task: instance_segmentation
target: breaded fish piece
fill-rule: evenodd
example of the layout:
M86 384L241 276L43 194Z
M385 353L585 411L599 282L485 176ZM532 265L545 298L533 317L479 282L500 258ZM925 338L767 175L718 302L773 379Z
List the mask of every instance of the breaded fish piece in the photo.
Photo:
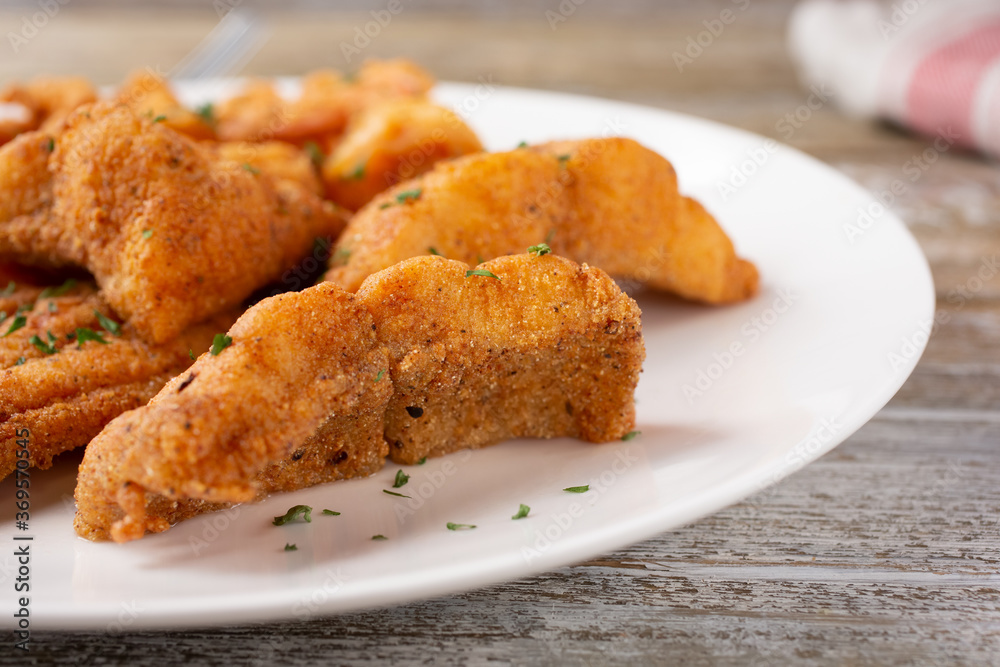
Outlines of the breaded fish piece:
M189 371L171 381L148 405L120 416L89 444L78 477L76 531L89 539L133 540L196 514L281 491L374 472L383 464L391 440L394 460L412 462L465 447L482 447L510 437L576 437L593 441L617 440L633 427L633 394L644 355L638 306L603 272L559 258L522 255L497 259L479 267L497 276L469 275L470 266L449 259L424 257L411 259L370 278L355 297L331 283L266 299L246 312L230 332L233 343L217 356L203 355Z
M91 271L112 309L132 324L141 338L155 344L170 341L190 326L241 302L259 287L277 279L310 250L316 237L336 237L344 224L344 214L314 194L315 177L309 186L289 178L287 169L271 175L264 160L259 167L226 159L215 145L196 142L119 104L101 103L78 110L67 121L67 130L54 139L37 134L26 135L0 150L0 183L14 203L0 206L0 259L48 267L79 266ZM50 183L41 179L43 163L51 177Z
M617 441L635 426L634 392L645 354L638 306L604 271L551 255L536 257L524 254L498 258L474 267L491 275L470 274L469 264L430 255L411 259L377 273L364 282L356 296L373 313L380 339L390 352L389 374L395 390L385 415L385 435L393 461L413 465L426 456L438 456L461 449L483 447L516 437L544 438L571 437L593 442Z
M744 300L756 293L759 278L754 265L736 255L732 243L713 218L696 202L679 194L675 172L668 161L629 138L610 138L554 143L502 153L477 154L438 164L433 171L400 184L375 198L353 217L338 244L327 278L353 292L367 276L409 257L436 253L470 263L520 251L546 240L554 253L602 268L608 273L694 300L715 304Z
M322 172L327 198L351 210L358 210L380 192L398 183L430 170L438 161L481 151L483 147L476 135L454 112L421 99L401 99L379 104L363 111L350 122L342 140L323 163Z
M181 105L171 90L167 82L150 68L132 73L115 95L114 100L129 107L136 115L144 116L176 131L195 139L208 140L215 138L215 131L207 119Z
M424 70L405 59L363 62L354 80L348 80L335 70L318 70L303 77L301 95L295 100L284 100L269 82L254 82L238 95L214 106L218 137L223 140L255 142L277 140L303 145L313 140L327 151L343 131L352 117L369 106L386 100L424 96L434 84L433 78Z
M91 283L70 281L46 288L21 282L14 283L9 295L0 296L0 312L6 312L0 326L0 480L14 469L16 458L16 432L26 428L30 431L29 464L47 469L55 455L84 445L113 418L125 411L143 405L172 377L193 363L190 355L208 349L215 334L225 331L237 317L237 310L221 314L204 323L190 327L167 345L151 345L141 341L132 326L118 322L114 313Z
M68 114L79 106L97 101L97 91L87 79L79 77L40 77L26 83L15 82L7 85L0 93L0 106L5 108L4 113L0 113L0 144L6 143L21 133L36 130L47 132L56 132Z
M382 420L392 384L379 376L389 363L386 349L377 342L373 319L356 298L330 283L295 293L288 293L263 300L242 315L229 332L232 343L216 355L204 353L188 371L173 379L147 406L128 412L111 422L88 446L78 477L76 531L86 538L126 541L168 529L170 524L205 510L348 476L371 474L383 465L386 448L382 434Z

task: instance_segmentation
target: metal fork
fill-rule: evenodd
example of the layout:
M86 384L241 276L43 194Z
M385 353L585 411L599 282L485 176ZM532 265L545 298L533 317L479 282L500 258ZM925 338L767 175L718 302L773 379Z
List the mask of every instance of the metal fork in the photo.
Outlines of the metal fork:
M169 75L170 79L198 79L229 76L239 73L268 40L271 32L266 23L256 13L246 9L234 9L226 14L214 29L172 69Z

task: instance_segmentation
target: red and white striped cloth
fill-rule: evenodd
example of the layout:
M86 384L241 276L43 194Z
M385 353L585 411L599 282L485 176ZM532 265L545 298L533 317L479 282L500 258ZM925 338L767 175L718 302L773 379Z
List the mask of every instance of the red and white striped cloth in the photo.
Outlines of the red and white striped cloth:
M806 85L824 85L835 102L850 114L885 117L929 135L948 135L960 144L1000 157L1000 0L892 0L886 3L869 0L804 0L793 11L789 32L790 49Z

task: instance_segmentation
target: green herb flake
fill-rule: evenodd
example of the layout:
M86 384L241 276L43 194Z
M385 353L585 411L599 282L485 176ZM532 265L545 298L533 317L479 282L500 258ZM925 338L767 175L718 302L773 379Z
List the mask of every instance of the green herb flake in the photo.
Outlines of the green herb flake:
M284 547L284 551L288 552L291 551L297 551L297 545L295 544L291 544L287 543Z
M564 155L559 155L557 158L561 166L565 166L566 162L568 162L571 156L568 154L562 154Z
M167 120L167 116L163 115L159 115L154 118L152 122L155 123L159 123L163 122Z
M483 269L475 269L466 271L466 277L476 276L480 276L492 278L499 280L501 279L491 272L487 270Z
M388 202L384 203L379 206L380 211L388 208L392 206L392 203Z
M297 505L290 508L285 515L274 517L272 525L279 526L296 521L301 516L306 523L311 523L311 515L312 507L305 505Z
M48 304L48 310L50 313L54 313L58 311L58 307L55 301L49 301Z
M372 536L371 540L374 541L381 541L389 539L383 535L379 534Z
M323 515L338 516L342 514L339 512L327 509L323 509L322 512Z
M530 512L530 507L524 504L520 504L518 512L512 516L512 520L516 520L524 518L528 516Z
M18 366L22 365L26 363L26 359L23 357L19 357L15 363L16 364L13 365Z
M554 236L556 230L552 229L548 232L544 242L547 244L550 244Z
M383 493L393 496L405 498L410 499L411 497L406 495L383 489Z
M589 491L589 485L585 485L581 486L576 486L564 488L563 491L573 493L584 493Z
M426 463L427 459L427 457L425 456L418 461L417 465L423 465Z
M214 105L210 102L196 108L195 113L203 119L207 124L214 124L215 120L214 115Z
M527 142L522 140L517 146L518 149L528 148L528 144Z
M442 256L440 252L438 252L433 246L429 246L431 247L428 247L428 251L431 255L436 256Z
M232 344L233 340L230 336L223 334L216 334L214 337L210 352L212 356L218 356L221 352Z
M527 249L527 253L537 256L542 256L551 252L551 248L548 244L543 242L539 244L531 246Z
M77 328L75 331L75 337L78 344L78 348L82 348L83 343L90 341L105 345L109 344L109 342L103 338L101 334L89 328Z
M347 264L352 253L351 249L343 248L338 248L334 253L332 260L332 266L343 266Z
M383 377L385 373L385 369L381 369L377 374L375 381L376 383L380 381Z
M474 529L478 526L469 524L460 524L449 522L446 525L447 529L451 531L468 530Z
M308 155L311 161L317 168L321 167L325 159L325 155L319 145L314 141L309 141L305 144L304 148Z
M11 280L3 290L0 290L0 297L7 297L12 296L16 289L16 281Z
M398 470L396 474L394 479L393 488L399 488L407 484L410 478L410 476L406 474L401 470Z
M641 431L632 431L622 436L621 441L629 441L641 434Z
M194 354L192 349L189 349L189 356L192 361L196 360L196 358Z
M22 315L17 315L9 328L6 333L1 336L0 337L6 337L10 335L19 329L23 328L26 324L26 317Z
M57 287L47 287L38 295L38 300L59 297L64 295L74 287L75 287L77 280L70 278Z
M120 336L121 332L121 325L95 309L94 313L100 324L103 329L115 336Z
M59 351L55 345L56 339L49 330L47 334L49 340L48 344L40 338L37 334L32 336L29 340L30 343L46 355L53 355Z
M412 200L414 201L419 199L422 193L422 189L415 189L413 190L408 190L400 192L395 198L397 203L402 204Z
M349 175L350 179L355 180L361 180L365 177L365 173L366 165L362 164L357 166L355 170Z
M153 234L153 230L149 229L144 229L141 233L143 239L150 239Z
M244 163L242 166L243 169L249 172L254 175L260 175L260 170L252 165L248 163Z
M48 140L46 144L46 148L49 153L53 152L54 150L55 144L54 139L50 137Z

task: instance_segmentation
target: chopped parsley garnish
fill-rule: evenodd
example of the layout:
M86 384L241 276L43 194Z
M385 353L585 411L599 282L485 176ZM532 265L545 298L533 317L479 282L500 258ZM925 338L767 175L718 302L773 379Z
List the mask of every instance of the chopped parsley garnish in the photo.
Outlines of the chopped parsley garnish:
M71 278L58 287L46 287L39 295L38 300L63 296L76 285L76 280Z
M379 534L372 536L371 540L376 541L387 540L388 538L383 535Z
M568 154L562 154L564 155L559 155L557 159L559 160L560 166L565 166L566 162L572 157Z
M213 342L210 351L212 356L218 356L221 352L232 344L233 340L230 336L223 334L216 334L213 339Z
M321 167L324 161L325 157L321 149L317 143L313 141L309 141L304 146L305 150L309 156L312 163L317 167Z
M189 356L191 360L195 360L196 358L194 354L192 349L189 349Z
M633 439L642 433L641 431L632 431L622 436L621 441L628 441Z
M379 370L376 377L375 382L379 382L382 378L386 372L385 369L380 369L382 370Z
M323 516L324 515L338 516L342 514L339 512L327 509L323 509L322 512Z
M17 366L22 365L26 363L26 359L23 357L19 357L15 363L14 365Z
M4 297L8 297L12 295L16 289L16 281L11 280L4 289L0 292L0 296Z
M50 152L50 153L54 151L54 139L50 137L47 142L46 147L48 152Z
M242 168L247 171L254 175L258 175L261 171L259 169L248 163L243 163Z
M406 498L410 499L411 497L406 495L383 489L383 493L393 496L399 497Z
M415 189L413 190L406 190L396 195L396 199L397 203L403 204L411 200L415 200L419 199L422 193L422 189Z
M547 254L551 252L551 248L548 244L543 242L539 244L531 246L527 249L527 253L537 256L541 256Z
M524 504L520 504L518 512L512 516L512 520L516 520L524 518L528 516L530 512L530 507Z
M529 147L527 142L522 140L517 146L518 149Z
M158 123L163 122L167 120L167 117L164 115L159 115L154 118L152 122L154 123Z
M37 334L32 336L29 340L30 343L46 355L53 355L59 351L55 344L57 338L49 331L47 331L48 343L42 340Z
M364 178L366 165L362 164L357 166L355 170L349 175L352 180L361 180Z
M312 507L305 505L297 505L290 508L284 516L274 516L273 525L280 526L294 521L301 516L306 523L310 523Z
M477 527L475 525L467 524L460 524L449 522L446 525L447 529L451 531L468 530L474 529Z
M214 105L210 102L198 107L194 112L203 119L207 123L214 124L215 120L214 115Z
M74 336L78 344L78 348L82 348L83 344L88 341L91 341L106 345L110 343L102 338L101 334L89 328L76 328Z
M288 552L289 551L297 551L297 545L295 544L291 544L287 543L284 547L284 551Z
M466 277L477 276L482 276L496 279L500 281L500 278L491 272L487 270L483 269L475 269L466 271Z
M335 252L332 259L333 266L342 266L347 264L351 255L352 251L346 248L338 248Z
M392 203L388 202L384 203L379 206L379 209L386 209L392 206Z
M564 488L563 491L573 493L584 493L589 491L589 485L585 485L581 486L577 486Z
M58 307L55 301L49 301L48 304L48 310L50 313L54 313L58 311Z
M425 456L418 461L417 465L423 465L426 463L427 459L427 457Z
M5 337L10 335L19 329L24 327L26 324L26 317L22 315L15 316L15 318L7 332L0 337Z
M94 313L103 329L115 336L120 336L121 332L121 328L120 324L109 318L98 311L94 309Z
M431 247L428 247L428 250L431 255L438 256L442 256L433 246L429 246Z
M153 234L153 230L149 229L145 229L141 231L142 238L147 239L151 238Z
M398 470L394 479L393 488L399 488L405 485L409 481L410 477L409 475L405 474L402 470Z

